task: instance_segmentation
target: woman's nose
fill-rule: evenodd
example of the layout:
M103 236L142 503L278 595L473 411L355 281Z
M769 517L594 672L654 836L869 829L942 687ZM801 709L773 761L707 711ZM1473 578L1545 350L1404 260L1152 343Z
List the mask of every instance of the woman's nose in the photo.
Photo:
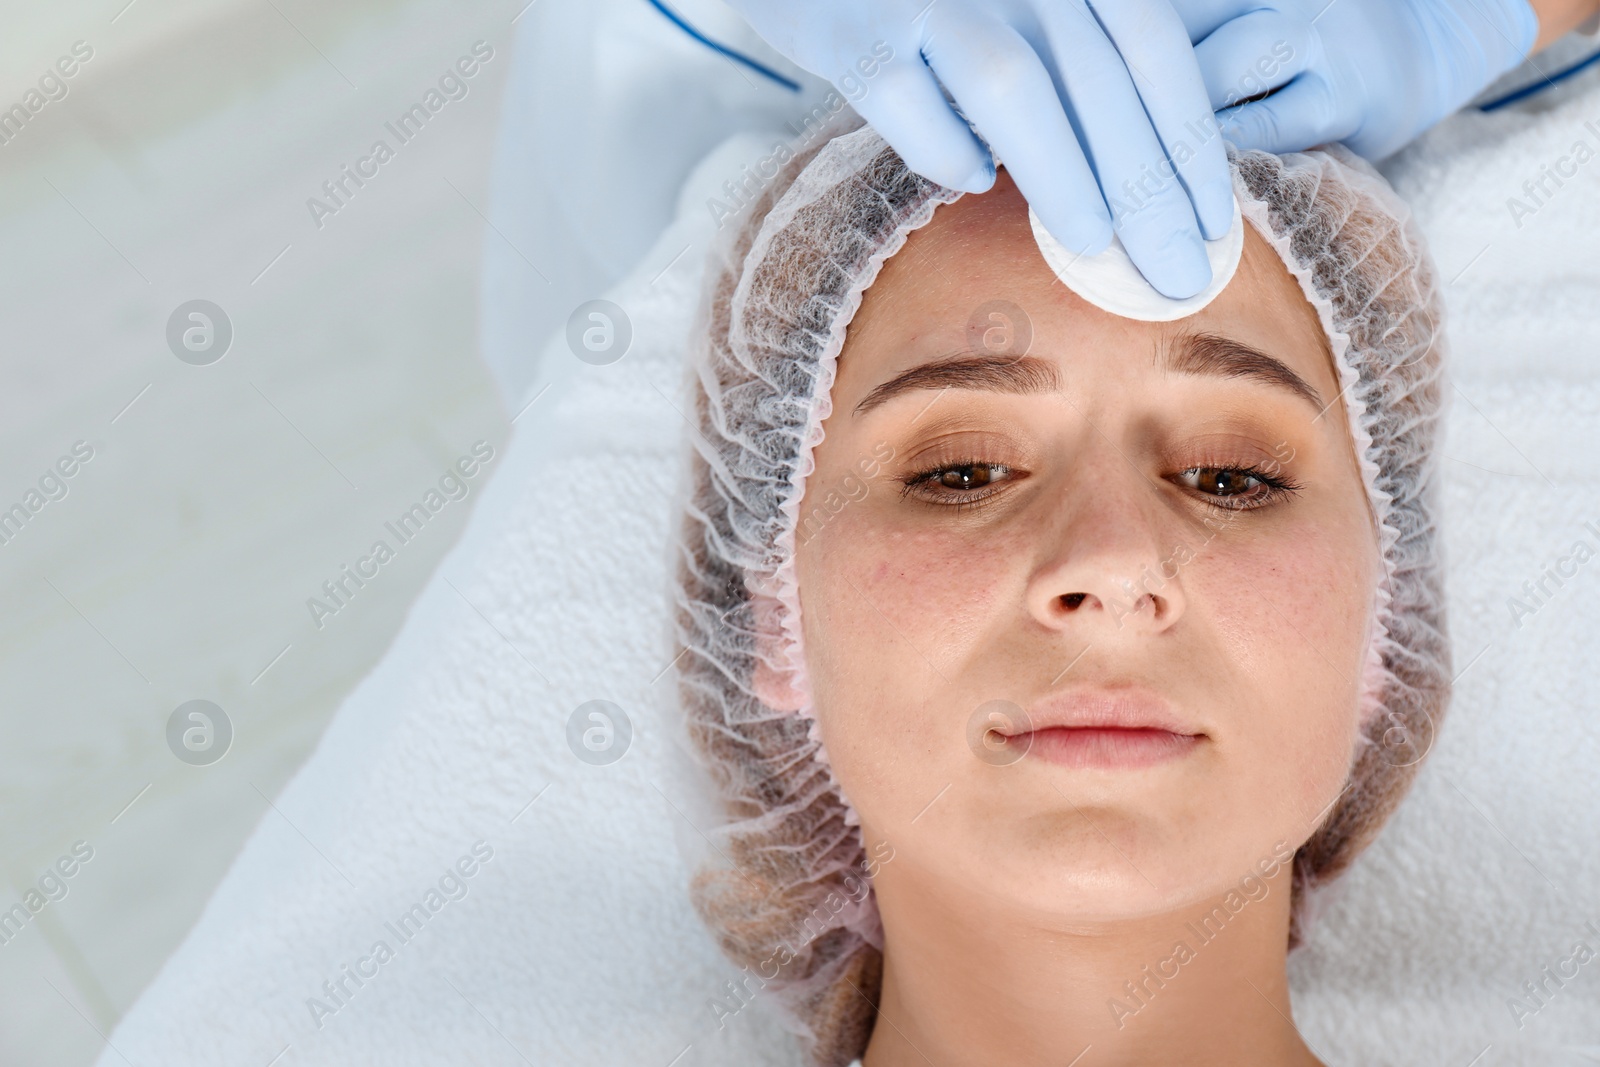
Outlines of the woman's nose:
M1053 629L1090 629L1141 634L1161 633L1175 625L1186 608L1182 569L1195 556L1181 544L1165 544L1160 531L1170 513L1130 469L1136 484L1109 488L1101 478L1093 491L1081 481L1064 490L1045 526L1036 565L1027 593L1028 609L1039 622Z

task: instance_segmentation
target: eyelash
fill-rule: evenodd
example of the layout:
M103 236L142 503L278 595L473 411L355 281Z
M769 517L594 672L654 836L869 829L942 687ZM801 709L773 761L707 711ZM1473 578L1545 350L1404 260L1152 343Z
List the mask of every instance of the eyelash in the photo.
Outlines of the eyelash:
M1005 465L974 459L942 464L912 474L903 480L902 498L916 495L937 506L964 508L976 506L1000 492L1015 472ZM1220 465L1203 465L1188 468L1170 476L1169 480L1188 477L1204 472L1255 479L1263 489L1247 500L1242 499L1246 494L1217 494L1179 483L1184 488L1204 496L1209 504L1237 511L1255 510L1277 502L1284 497L1298 493L1304 487L1282 475L1270 473L1258 466ZM932 487L946 472L980 468L1000 473L1004 479L999 487L986 487L981 491L938 489Z
M1255 465L1247 466L1210 465L1192 467L1178 473L1174 478L1182 478L1202 472L1214 472L1229 475L1239 475L1256 480L1265 489L1247 500L1243 499L1244 494L1222 495L1206 493L1202 490L1187 486L1183 487L1207 497L1207 503L1235 511L1255 510L1275 503L1284 497L1296 494L1302 489L1301 485L1279 474L1273 474Z
M992 472L1001 472L1003 477L1011 476L1013 469L1004 465L974 459L942 464L913 474L904 479L902 497L917 495L926 501L942 506L960 508L974 507L999 492L1000 488L988 488L984 491L939 490L926 488L947 472L973 468L984 468Z

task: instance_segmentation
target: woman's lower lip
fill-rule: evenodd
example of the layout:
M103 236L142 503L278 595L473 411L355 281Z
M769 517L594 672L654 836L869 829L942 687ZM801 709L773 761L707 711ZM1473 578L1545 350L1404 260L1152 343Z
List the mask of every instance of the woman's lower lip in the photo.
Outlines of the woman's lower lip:
M1025 759L1038 759L1075 768L1123 768L1147 766L1182 756L1194 750L1202 739L1200 735L1179 734L1160 729L1090 728L1051 727L1016 736L1006 742L1025 746Z

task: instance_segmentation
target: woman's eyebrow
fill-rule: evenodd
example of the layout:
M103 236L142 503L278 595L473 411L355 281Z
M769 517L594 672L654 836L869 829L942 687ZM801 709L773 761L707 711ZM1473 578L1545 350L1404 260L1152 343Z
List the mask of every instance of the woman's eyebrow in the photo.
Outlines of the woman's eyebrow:
M1036 356L1002 356L966 356L944 357L912 368L877 386L854 408L853 415L860 415L902 393L918 390L955 388L1025 394L1056 391L1060 386L1055 364Z
M1306 400L1321 413L1326 407L1316 390L1284 363L1242 342L1212 334L1181 334L1171 343L1158 346L1157 367L1170 373L1231 378L1250 378L1283 388Z

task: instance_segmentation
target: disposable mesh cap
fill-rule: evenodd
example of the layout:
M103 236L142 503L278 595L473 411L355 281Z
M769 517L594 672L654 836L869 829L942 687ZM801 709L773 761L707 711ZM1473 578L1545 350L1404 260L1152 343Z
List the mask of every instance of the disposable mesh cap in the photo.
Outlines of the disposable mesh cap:
M875 132L846 110L832 130L797 151L713 254L692 349L693 420L676 593L679 687L684 721L727 818L712 837L738 870L704 868L693 883L694 902L729 957L750 974L820 1065L843 1067L865 1049L881 977L881 931L856 816L830 771L809 701L795 575L796 523L848 324L883 263L941 206L964 195L917 177ZM1315 890L1340 873L1373 838L1408 788L1446 706L1450 674L1434 496L1436 440L1444 395L1442 317L1434 270L1405 207L1369 165L1339 146L1287 156L1230 150L1236 195L1245 218L1280 256L1321 319L1333 355L1382 559L1362 694L1363 735L1352 757L1348 787L1295 857L1291 948L1301 939ZM768 707L757 695L756 678L787 680L799 712Z

